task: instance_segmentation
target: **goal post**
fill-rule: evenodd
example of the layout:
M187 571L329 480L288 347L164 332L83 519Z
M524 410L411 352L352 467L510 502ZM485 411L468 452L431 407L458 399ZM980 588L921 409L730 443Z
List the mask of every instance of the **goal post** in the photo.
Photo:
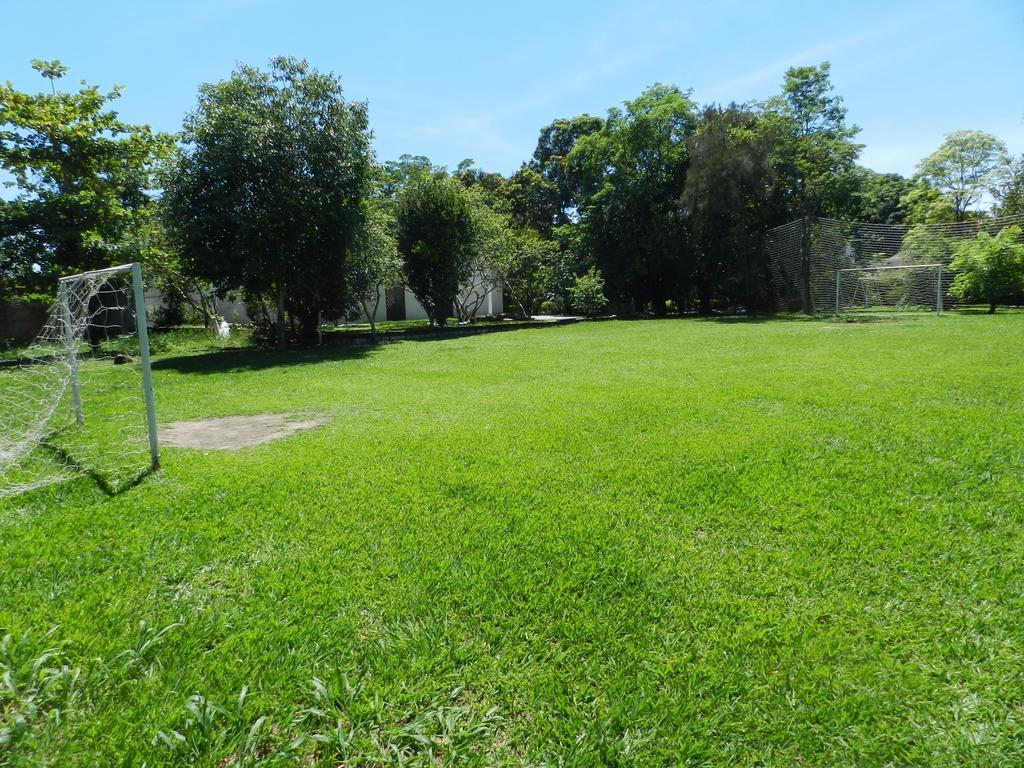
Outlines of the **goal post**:
M857 308L869 311L890 309L911 310L918 308L927 308L939 315L943 312L944 280L949 274L944 265L940 263L851 267L835 270L835 315Z
M148 441L151 461L151 471L159 470L159 450L151 366L147 319L141 265L134 262L131 266L137 323L137 332L139 341L142 382L146 413ZM137 320L141 316L141 323Z
M142 268L137 262L63 277L59 280L56 298L42 330L30 344L6 354L0 361L0 499L80 474L87 474L110 493L132 486L144 475L159 469L159 448Z

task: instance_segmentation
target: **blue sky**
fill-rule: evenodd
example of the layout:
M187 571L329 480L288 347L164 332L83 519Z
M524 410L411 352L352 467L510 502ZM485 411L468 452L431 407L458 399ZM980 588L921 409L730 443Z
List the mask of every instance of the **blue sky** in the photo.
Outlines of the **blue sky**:
M760 99L777 92L787 66L831 60L834 82L861 131L862 163L881 171L912 172L917 161L940 143L945 132L971 127L997 134L1016 155L1024 152L1024 0L841 2L743 2L728 0L693 2L449 2L418 3L234 0L28 2L24 0L0 0L5 28L0 53L0 77L28 90L47 86L27 65L30 58L58 58L72 68L69 80L127 87L119 107L124 118L168 131L179 130L183 114L194 106L198 83L226 78L237 62L262 65L276 53L305 57L317 68L341 74L347 97L368 101L377 152L382 160L420 153L448 167L469 156L485 169L509 173L531 154L540 128L554 119L586 112L599 115L657 81L692 89L698 102Z

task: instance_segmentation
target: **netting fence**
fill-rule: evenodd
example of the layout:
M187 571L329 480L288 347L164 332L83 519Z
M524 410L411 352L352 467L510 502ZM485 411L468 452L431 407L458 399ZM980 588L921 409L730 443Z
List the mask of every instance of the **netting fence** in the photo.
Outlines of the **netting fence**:
M937 311L957 305L957 299L948 293L955 274L948 268L958 245L984 231L994 236L1007 226L1024 225L1024 214L943 224L899 225L859 223L826 218L797 220L770 230L765 240L776 308L785 311L800 311L821 315L850 311Z

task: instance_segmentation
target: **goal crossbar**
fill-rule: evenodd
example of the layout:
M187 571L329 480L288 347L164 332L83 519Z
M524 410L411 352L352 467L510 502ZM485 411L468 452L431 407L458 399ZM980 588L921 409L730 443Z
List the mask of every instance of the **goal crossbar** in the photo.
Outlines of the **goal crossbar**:
M872 266L837 269L837 273L850 272L880 271L885 270L901 270L927 268L943 268L942 264L935 263L933 264L893 265L887 266Z

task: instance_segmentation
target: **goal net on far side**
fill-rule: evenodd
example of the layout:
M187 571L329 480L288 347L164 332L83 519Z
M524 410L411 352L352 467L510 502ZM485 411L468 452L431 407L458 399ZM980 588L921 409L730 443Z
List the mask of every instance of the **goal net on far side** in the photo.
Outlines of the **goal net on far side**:
M960 245L985 231L994 237L1006 227L1024 224L1024 214L1001 217L978 218L952 223L908 225L863 223L824 218L797 220L768 231L765 237L766 253L776 308L785 311L800 311L816 315L828 315L846 312L927 311L936 312L956 306L958 300L948 292L956 276L949 266Z
M939 314L943 309L953 273L941 263L931 264L918 264L852 267L837 270L834 313L865 311L870 312L889 310L904 311L933 311Z
M114 493L129 487L158 466L155 418L141 269L136 263L62 278L44 328L29 346L4 352L0 358L0 499L82 474L90 475L106 492Z

